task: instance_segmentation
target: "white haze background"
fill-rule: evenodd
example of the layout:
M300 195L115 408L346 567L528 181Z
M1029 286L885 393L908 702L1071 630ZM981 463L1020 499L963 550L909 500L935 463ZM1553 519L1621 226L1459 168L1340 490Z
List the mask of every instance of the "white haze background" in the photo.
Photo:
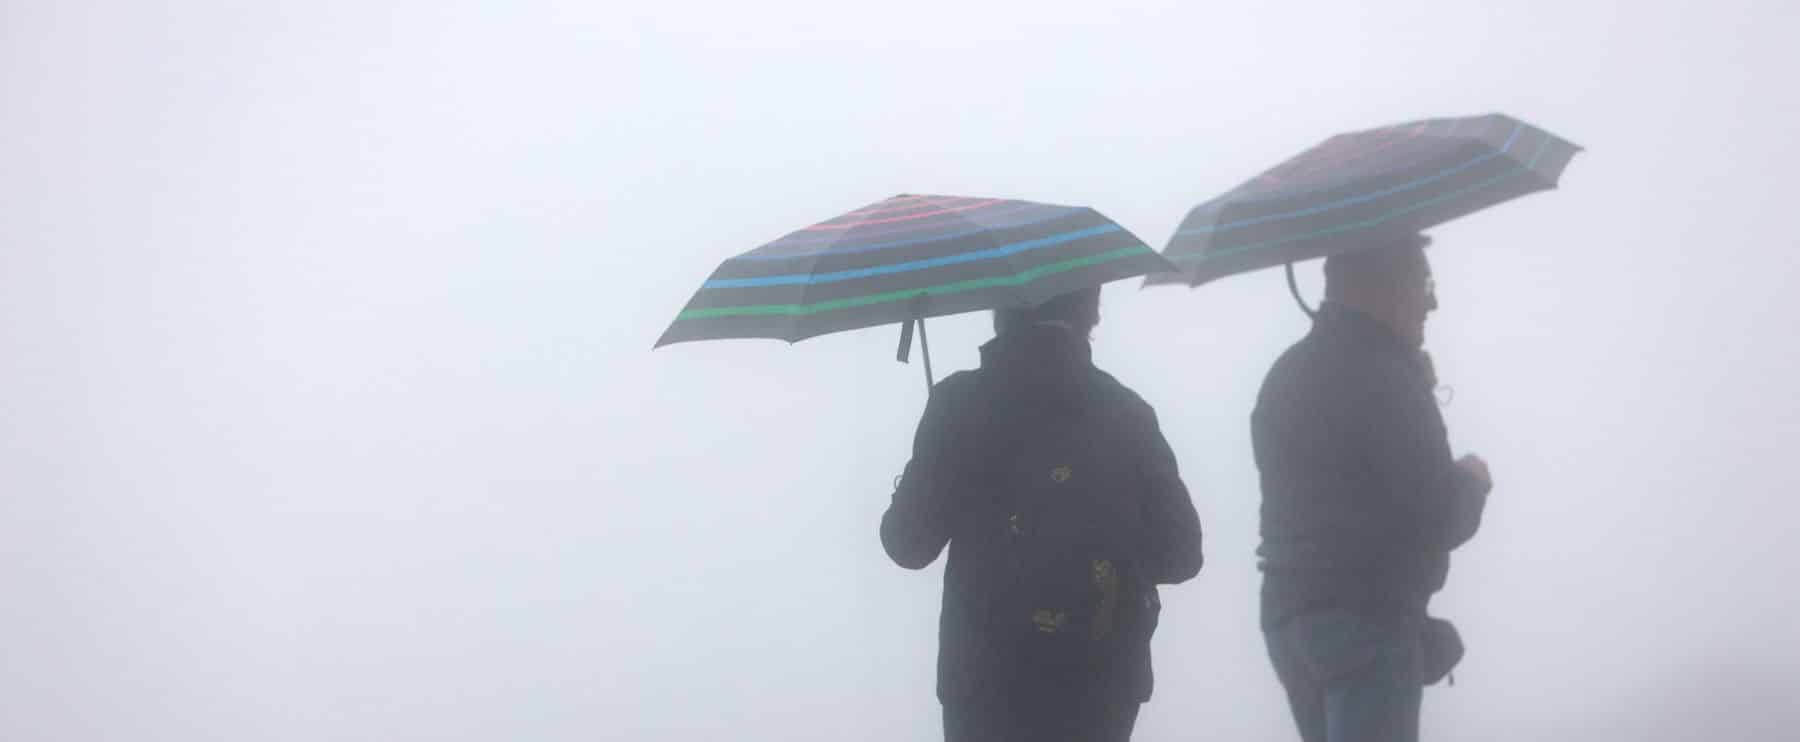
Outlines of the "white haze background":
M885 561L875 531L924 399L918 367L894 364L892 327L807 340L649 346L717 262L796 228L902 191L989 195L1094 206L1159 246L1188 208L1333 133L1428 116L1509 112L1587 146L1558 190L1502 206L1434 231L1441 298L1428 343L1457 398L1447 411L1455 445L1492 461L1498 484L1483 533L1459 554L1438 611L1460 622L1471 649L1455 688L1428 691L1425 728L1434 740L1771 740L1800 726L1800 633L1795 624L1797 377L1794 218L1800 4L1768 2L949 3L14 2L0 5L0 732L8 740L918 740L938 733L931 683L940 570L909 574ZM1246 419L1263 370L1305 327L1274 271L1191 290L1109 287L1096 357L1157 406L1206 524L1209 564L1198 580L1170 590L1156 647L1159 684L1138 739L1293 740L1255 625L1255 480ZM938 373L973 365L985 315L932 323Z

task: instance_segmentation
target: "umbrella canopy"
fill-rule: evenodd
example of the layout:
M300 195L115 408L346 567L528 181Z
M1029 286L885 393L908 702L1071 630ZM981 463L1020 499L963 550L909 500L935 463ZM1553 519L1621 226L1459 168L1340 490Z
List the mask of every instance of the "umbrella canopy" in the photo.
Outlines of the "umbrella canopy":
M655 345L716 338L772 338L792 342L830 332L1008 306L1037 304L1062 293L1119 279L1173 269L1169 263L1124 228L1091 209L1002 199L902 194L806 228L723 262L689 302Z
M1335 136L1223 195L1192 208L1163 252L1180 272L1152 276L1146 283L1197 285L1223 276L1394 242L1441 223L1523 195L1556 187L1560 174L1580 148L1541 129L1499 113L1476 117L1431 119Z

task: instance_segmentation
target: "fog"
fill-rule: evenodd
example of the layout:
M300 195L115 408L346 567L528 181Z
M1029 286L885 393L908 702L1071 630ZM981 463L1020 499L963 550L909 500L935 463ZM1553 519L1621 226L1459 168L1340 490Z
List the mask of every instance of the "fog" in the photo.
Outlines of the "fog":
M932 685L941 564L915 574L888 563L875 531L925 399L918 366L895 364L893 327L809 339L650 345L719 261L797 228L902 191L994 196L1093 206L1160 247L1187 209L1334 133L1425 117L1507 112L1585 146L1559 188L1433 230L1439 298L1427 345L1456 397L1445 410L1456 450L1484 455L1498 480L1482 533L1459 553L1435 611L1457 621L1470 648L1454 687L1427 690L1424 731L1431 740L1768 740L1800 725L1793 445L1800 440L1792 174L1800 165L1794 2L945 3L96 3L62 0L0 5L0 583L0 738L11 740L921 740L940 732ZM1209 563L1198 579L1168 590L1155 648L1158 688L1139 721L1137 739L1295 740L1256 626L1256 478L1248 443L1248 411L1267 364L1306 328L1276 270L1191 289L1108 287L1095 358L1156 406L1204 521ZM930 323L937 373L973 366L989 319L973 314Z

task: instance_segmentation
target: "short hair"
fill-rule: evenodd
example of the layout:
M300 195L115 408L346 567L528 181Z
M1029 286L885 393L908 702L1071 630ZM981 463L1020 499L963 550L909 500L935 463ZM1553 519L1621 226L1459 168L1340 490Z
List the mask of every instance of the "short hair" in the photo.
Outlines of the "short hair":
M1386 286L1411 267L1423 261L1423 251L1431 242L1430 238L1421 234L1414 234L1400 240L1368 248L1330 255L1324 262L1325 290L1328 299L1341 297L1349 284Z
M1100 286L1095 286L1058 295L1040 304L994 309L994 326L996 333L1003 335L1038 323L1056 321L1065 322L1071 325L1076 332L1085 336L1099 323Z

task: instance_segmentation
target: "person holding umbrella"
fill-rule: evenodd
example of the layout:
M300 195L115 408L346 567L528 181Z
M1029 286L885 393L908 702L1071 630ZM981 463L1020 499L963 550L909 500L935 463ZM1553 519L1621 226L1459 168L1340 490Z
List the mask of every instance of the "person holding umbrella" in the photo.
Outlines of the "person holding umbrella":
M1284 265L1290 291L1314 322L1311 331L1277 360L1265 379L1251 420L1253 448L1261 480L1261 622L1269 654L1304 742L1417 741L1422 687L1444 677L1463 655L1455 627L1426 613L1430 598L1446 583L1449 552L1475 535L1492 484L1486 463L1474 455L1453 459L1434 394L1436 372L1422 349L1426 317L1438 307L1422 231L1508 201L1554 188L1581 147L1515 117L1497 114L1429 119L1336 135L1225 193L1191 208L1162 253L1180 269L1150 275L1146 284L1197 286L1232 275ZM1292 265L1324 257L1328 301L1315 313L1301 297Z
M1434 374L1422 348L1426 318L1438 305L1422 238L1334 256L1325 260L1326 296L1310 332L1276 361L1263 384L1252 418L1253 447L1261 478L1261 620L1271 660L1304 742L1406 742L1417 739L1422 687L1444 675L1460 656L1460 643L1449 623L1427 617L1429 598L1445 584L1450 552L1476 534L1492 482L1486 463L1476 455L1453 458L1433 392Z
M980 368L951 375L935 386L918 427L912 454L881 523L881 542L895 563L921 570L949 546L941 617L937 685L947 741L1107 742L1129 740L1141 704L1151 695L1150 639L1161 610L1156 588L1195 577L1202 565L1200 522L1151 406L1092 362L1089 334L1099 321L1099 286L1064 293L1041 304L998 309L994 312L995 338L982 347Z
M1149 639L1161 610L1155 586L1188 580L1201 568L1199 521L1150 406L1092 364L1089 334L1098 322L1100 285L1177 268L1123 227L1090 208L987 197L901 194L801 229L720 263L657 342L657 346L730 338L771 338L794 342L830 333L898 323L897 360L907 361L917 334L929 395L908 463L881 526L881 540L894 561L913 570L925 567L949 545L939 660L939 690L948 740L1126 740L1150 691ZM982 368L933 382L925 319L992 309L997 337L982 348Z

